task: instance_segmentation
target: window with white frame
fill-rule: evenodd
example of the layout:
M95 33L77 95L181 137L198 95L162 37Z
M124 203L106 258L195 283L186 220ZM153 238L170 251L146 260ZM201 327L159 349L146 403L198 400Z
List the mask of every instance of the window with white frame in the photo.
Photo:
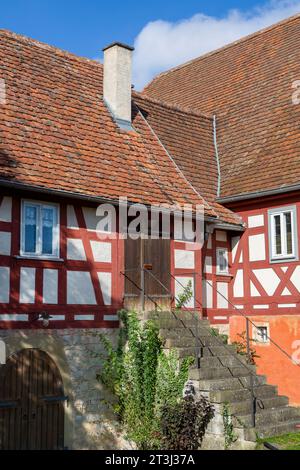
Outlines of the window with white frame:
M226 248L217 248L217 274L227 274L229 273L228 254L228 249Z
M297 248L296 244L297 240L296 211L295 207L289 207L269 211L270 246L271 258L272 260L289 259L294 259L297 255Z
M55 204L50 204L24 200L22 203L21 238L21 256L30 256L52 258L57 258L59 255L59 206Z
M253 328L253 340L257 343L265 344L269 344L270 342L270 336L269 325L267 324L260 324L262 325L257 325L254 327Z

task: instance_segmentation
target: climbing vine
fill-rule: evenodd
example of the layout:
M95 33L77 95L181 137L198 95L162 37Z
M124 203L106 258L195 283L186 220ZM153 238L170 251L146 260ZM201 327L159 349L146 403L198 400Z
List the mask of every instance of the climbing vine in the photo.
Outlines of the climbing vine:
M225 446L225 450L228 450L232 444L236 442L238 438L234 432L234 427L232 421L232 417L230 412L230 408L228 403L223 404L222 414L224 430Z
M232 343L236 348L237 353L244 356L247 356L247 362L251 365L255 365L256 363L256 359L260 357L261 356L257 355L255 347L252 345L258 341L254 340L255 339L250 339L250 350L248 355L247 346L247 336L246 331L245 331L241 333L236 336L240 339Z
M163 345L159 335L159 330L154 321L148 321L143 324L139 321L136 313L122 311L119 316L123 326L120 330L117 347L115 349L108 339L101 335L101 340L106 351L102 371L97 378L118 398L114 408L127 434L128 438L134 441L139 449L161 449L163 444L162 417L162 407L179 405L183 399L183 391L188 378L189 368L194 359L190 358L184 359L179 366L178 356L173 349L167 355L163 350Z
M192 283L190 280L187 285L183 290L183 292L179 294L176 303L176 307L177 309L181 309L185 307L193 297L194 295L192 287Z

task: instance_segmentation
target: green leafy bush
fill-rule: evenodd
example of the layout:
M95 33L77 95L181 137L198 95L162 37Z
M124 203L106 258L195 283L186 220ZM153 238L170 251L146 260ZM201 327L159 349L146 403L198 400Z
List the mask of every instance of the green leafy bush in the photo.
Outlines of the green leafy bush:
M255 365L256 363L256 359L260 357L261 356L257 355L256 350L252 345L252 343L256 343L257 341L253 339L250 339L250 350L248 355L247 346L247 335L246 331L243 332L237 335L239 339L239 340L232 343L236 348L237 353L247 357L247 362L251 365Z
M184 289L182 293L178 295L178 297L176 303L176 307L177 309L181 309L185 307L193 297L194 295L192 287L192 283L190 280L187 285Z
M139 321L136 312L123 312L119 314L124 327L120 329L117 347L114 349L111 343L102 335L101 339L106 351L102 371L97 378L114 394L117 399L114 409L121 421L129 439L133 440L139 449L160 449L162 445L161 414L163 407L169 405L177 406L182 400L184 387L188 379L188 372L193 359L189 358L184 359L179 367L178 356L175 351L164 354L158 328L154 322L150 321L143 324Z
M209 402L203 397L199 400L195 400L192 395L188 395L177 403L166 404L162 409L161 418L162 436L162 442L165 449L174 450L188 450L193 451L198 450L201 446L206 429L210 421L214 415L213 409Z

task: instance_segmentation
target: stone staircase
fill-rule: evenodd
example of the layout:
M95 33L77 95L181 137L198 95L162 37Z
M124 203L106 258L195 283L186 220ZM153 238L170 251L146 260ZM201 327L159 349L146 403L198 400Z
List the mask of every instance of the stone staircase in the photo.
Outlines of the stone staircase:
M164 348L168 350L174 348L178 351L180 359L190 356L195 357L195 363L190 372L190 380L198 396L204 395L214 405L215 415L208 428L203 445L204 449L224 449L224 435L223 414L224 404L228 404L236 442L232 445L232 449L253 449L256 445L257 438L263 438L297 431L297 425L300 425L300 408L290 407L288 397L278 395L277 386L267 384L266 376L256 374L256 367L248 364L246 357L237 353L234 346L224 344L220 336L214 336L208 320L200 320L194 312L176 312L177 320L171 312L149 312L144 314L144 319L152 319L158 323L160 330L160 334L164 341ZM254 393L258 401L256 420L256 427L252 428L251 413L251 372L253 375ZM197 341L193 335L197 336ZM198 353L199 359L196 359Z

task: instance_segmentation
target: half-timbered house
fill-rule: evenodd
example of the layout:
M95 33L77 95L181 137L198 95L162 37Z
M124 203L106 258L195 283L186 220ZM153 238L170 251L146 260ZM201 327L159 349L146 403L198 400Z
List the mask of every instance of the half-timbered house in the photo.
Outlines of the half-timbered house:
M95 378L99 363L95 355L101 347L95 333L101 332L113 339L119 326L117 312L125 306L143 309L171 308L185 286L190 285L194 295L187 306L234 338L245 329L244 315L250 316L260 329L257 346L260 357L260 369L296 404L300 403L299 389L295 382L295 366L269 342L269 337L296 358L300 340L299 185L299 139L300 105L292 104L293 84L300 79L299 55L300 15L158 76L140 94L132 90L131 70L132 48L116 42L104 49L104 64L85 59L7 31L0 31L0 334L6 346L6 389L0 389L0 400L11 403L14 426L2 447L47 448L94 448L100 439L109 441L112 448L120 438L111 427L111 417L104 404L105 392ZM148 228L140 239L125 238L120 216L122 200L130 223L140 205L159 214L155 237L148 237ZM202 207L203 241L200 248L193 238L187 240L176 232L176 216L188 204L190 220L196 221L196 207ZM164 212L170 213L169 233L165 233L161 217ZM49 414L42 414L39 400L47 401ZM36 430L24 440L29 424ZM107 223L98 229L105 213ZM50 432L41 434L44 425ZM20 381L28 385L20 390Z

